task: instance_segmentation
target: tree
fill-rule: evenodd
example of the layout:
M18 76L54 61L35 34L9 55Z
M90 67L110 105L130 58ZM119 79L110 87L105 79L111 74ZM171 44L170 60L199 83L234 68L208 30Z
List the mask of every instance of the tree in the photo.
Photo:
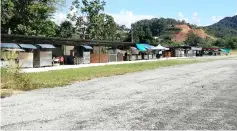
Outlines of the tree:
M103 39L108 40L113 40L115 37L117 29L118 31L119 29L119 28L114 20L114 19L113 17L109 15L105 15L104 18L105 18L104 23L105 21L104 26L104 30L102 36L103 34Z
M61 23L60 26L60 27L59 31L58 36L65 38L71 38L73 36L74 32L74 28L71 22L69 21L65 21Z
M48 32L43 30L47 29L45 30L49 29L52 30L52 28L41 28L45 26L57 27L52 24L49 19L53 16L52 15L56 10L57 3L61 2L58 0L41 0L43 1L35 0L4 0L4 2L0 4L5 7L6 6L10 6L4 9L1 9L1 15L4 19L2 21L1 26L4 27L1 31L3 33L7 33L8 29L10 28L13 34L30 35L43 35L47 36L49 34L40 34L42 33L46 33Z
M233 37L228 39L227 38L226 47L232 49L237 49L237 37Z
M218 22L212 25L208 26L205 27L205 29L208 33L213 35L219 38L223 38L228 37L226 38L236 37L237 35L237 15L236 15L232 17L226 17Z
M1 3L1 23L3 24L7 24L12 17L13 17L14 13L13 14L14 8L14 3L10 0L2 0ZM2 28L4 28L3 26Z
M222 48L226 46L226 41L223 39L219 39L213 42L214 47L215 46L220 47Z
M87 33L90 39L101 39L101 29L103 32L104 26L104 21L105 15L100 12L104 11L105 2L104 1L96 0L92 0L90 1L86 0L82 0L81 4L79 0L75 0L72 2L71 11L76 10L74 13L70 14L68 14L68 18L76 22L76 27L77 31L79 34L83 34L84 37Z

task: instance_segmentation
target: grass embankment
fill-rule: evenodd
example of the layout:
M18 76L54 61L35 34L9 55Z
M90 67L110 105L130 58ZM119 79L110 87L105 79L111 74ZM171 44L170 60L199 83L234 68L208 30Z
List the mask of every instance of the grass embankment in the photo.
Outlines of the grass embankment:
M230 54L231 52L231 55L237 55L237 50L231 50Z
M89 80L94 78L105 77L116 75L120 75L128 73L136 72L141 71L163 67L171 66L175 65L188 64L207 61L213 60L214 59L197 60L193 59L195 60L173 60L159 61L153 62L139 63L131 64L111 65L103 66L91 67L87 67L75 69L69 69L50 71L46 72L32 73L20 73L18 72L14 74L12 73L6 72L3 68L1 71L2 74L1 97L9 96L16 91L25 91L42 88L50 88L60 86L64 86L72 83L78 81L82 81Z

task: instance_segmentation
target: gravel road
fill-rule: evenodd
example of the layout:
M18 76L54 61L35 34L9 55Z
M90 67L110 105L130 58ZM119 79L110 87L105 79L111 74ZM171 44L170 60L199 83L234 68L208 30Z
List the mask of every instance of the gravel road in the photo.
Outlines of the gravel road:
M237 58L225 60L220 60L212 62L176 66L123 75L96 79L84 82L76 83L69 86L49 89L43 89L27 92L7 98L1 100L1 128L5 130L25 130L29 129L34 130L73 130L88 129L117 130L124 129L128 130L135 129L141 130L160 129L175 129L177 130L190 129L228 130L233 129L237 130Z

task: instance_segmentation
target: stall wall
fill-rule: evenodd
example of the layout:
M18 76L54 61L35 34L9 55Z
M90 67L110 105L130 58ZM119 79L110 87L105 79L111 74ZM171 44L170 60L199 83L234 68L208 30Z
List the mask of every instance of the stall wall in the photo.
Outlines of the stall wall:
M19 54L19 63L20 67L27 68L33 68L33 61L34 63L33 58L33 53L21 52Z
M123 54L122 53L118 53L117 56L117 61L123 61Z
M109 60L109 55L107 54L91 54L90 57L90 62L93 63L107 63Z
M70 51L74 49L74 46L65 46L63 47L64 49L64 55L70 56L68 55L70 55Z
M40 67L45 66L52 66L52 51L40 51L40 57L39 55L40 58L40 62L39 60L40 64Z
M109 62L116 62L117 60L117 54L109 54Z

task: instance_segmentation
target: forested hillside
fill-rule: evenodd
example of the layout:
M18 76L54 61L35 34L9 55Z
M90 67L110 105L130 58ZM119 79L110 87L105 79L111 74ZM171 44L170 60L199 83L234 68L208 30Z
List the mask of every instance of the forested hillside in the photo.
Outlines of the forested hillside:
M209 34L213 34L215 36L219 38L236 37L237 35L237 15L232 17L227 17L214 24L210 26L205 27L205 29Z

